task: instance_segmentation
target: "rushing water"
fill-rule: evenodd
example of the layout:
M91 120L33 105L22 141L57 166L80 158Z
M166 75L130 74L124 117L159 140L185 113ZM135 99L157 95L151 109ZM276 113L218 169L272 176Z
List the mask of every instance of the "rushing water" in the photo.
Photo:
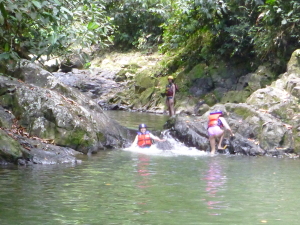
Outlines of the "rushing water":
M134 149L126 149L110 151L105 151L93 156L83 156L81 165L69 165L18 167L13 166L0 168L0 224L33 225L51 224L86 225L110 224L139 225L178 225L245 224L253 225L258 224L272 224L293 225L299 224L300 195L299 160L283 159L267 157L258 157L219 155L212 157L208 154L194 149L187 148L179 144L171 150L161 150L155 147L144 152ZM164 117L152 115L161 124ZM123 115L121 118L126 119L130 114ZM132 117L138 118L134 113Z

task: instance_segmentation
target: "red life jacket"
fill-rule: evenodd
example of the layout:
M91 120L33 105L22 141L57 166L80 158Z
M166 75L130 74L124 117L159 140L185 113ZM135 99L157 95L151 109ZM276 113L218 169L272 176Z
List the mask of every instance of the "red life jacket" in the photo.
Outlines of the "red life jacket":
M173 91L172 84L168 84L167 86L166 84L166 96L173 96Z
M152 142L150 137L150 133L151 132L147 131L144 133L139 132L137 133L138 135L138 143L137 143L139 147L148 147L152 145Z
M219 118L222 114L220 113L213 113L209 115L209 118L208 127L217 126L218 126L222 127L223 125Z

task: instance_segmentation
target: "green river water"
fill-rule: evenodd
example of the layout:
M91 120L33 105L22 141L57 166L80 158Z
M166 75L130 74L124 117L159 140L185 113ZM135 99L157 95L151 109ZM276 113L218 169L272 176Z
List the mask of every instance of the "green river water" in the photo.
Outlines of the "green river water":
M189 225L246 224L252 225L259 224L299 225L300 212L300 180L299 171L300 163L299 159L281 159L269 157L251 157L245 156L219 155L212 157L206 153L184 147L178 143L178 147L173 150L150 149L146 152L137 151L133 149L122 149L110 151L103 151L96 155L81 157L82 163L78 165L55 165L24 167L10 166L0 167L0 225L42 225L46 224L61 225L96 225L101 224L148 225L178 225L185 224ZM146 114L118 112L113 112L109 115L132 128L142 121L151 124L153 129L159 129L168 117Z

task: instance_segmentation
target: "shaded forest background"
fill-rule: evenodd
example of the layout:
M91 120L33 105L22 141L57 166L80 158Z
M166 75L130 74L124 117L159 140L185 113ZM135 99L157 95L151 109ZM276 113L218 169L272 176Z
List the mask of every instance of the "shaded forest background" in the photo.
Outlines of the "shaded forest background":
M96 49L103 51L114 49L120 51L136 49L147 52L158 51L166 55L173 55L172 61L165 64L165 73L173 73L181 67L188 71L201 62L207 63L221 59L247 62L250 71L255 70L257 66L265 62L269 63L273 71L279 74L285 70L287 62L294 50L300 47L300 3L295 0L288 1L284 0L161 0L51 0L35 0L31 1L23 0L0 0L0 61L16 61L21 58L42 61L42 56L52 57L57 56L67 59L76 53L83 53L88 49L92 52ZM90 66L87 61L86 67Z

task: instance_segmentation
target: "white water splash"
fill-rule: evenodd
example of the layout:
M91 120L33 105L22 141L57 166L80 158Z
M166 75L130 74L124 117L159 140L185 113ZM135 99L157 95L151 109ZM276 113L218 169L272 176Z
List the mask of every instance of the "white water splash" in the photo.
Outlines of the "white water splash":
M127 151L128 151L150 155L169 156L181 156L179 155L188 156L210 156L210 153L202 150L200 150L194 147L188 147L186 146L182 143L176 140L170 135L169 134L168 130L163 132L163 139L167 140L164 142L158 142L154 143L151 147L147 148L133 147L129 147L122 150Z

